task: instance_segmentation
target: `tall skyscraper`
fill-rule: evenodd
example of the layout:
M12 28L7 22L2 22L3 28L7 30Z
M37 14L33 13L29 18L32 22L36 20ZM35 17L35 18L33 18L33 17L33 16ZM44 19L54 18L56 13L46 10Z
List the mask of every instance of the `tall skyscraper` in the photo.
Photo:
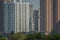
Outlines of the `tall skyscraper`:
M40 13L41 18L40 22L41 20L41 32L43 29L43 32L57 32L60 33L60 0L40 0L40 8L41 10L40 11L41 15ZM45 30L46 31L44 31L44 30Z
M34 28L35 32L38 32L38 10L34 10L33 15L34 24Z
M14 31L15 33L18 32L30 32L30 26L32 25L29 24L32 12L32 5L28 3L22 3L18 1L12 1L14 2L10 1L12 2L5 2L4 5L4 21L5 19L4 24L5 28L5 32L9 32Z
M30 17L32 20L32 13L33 15L32 11L33 13L32 9L32 5L28 3L22 3L21 6L22 6L21 9L22 9L20 15L21 19L20 17L21 21L20 23L21 25L21 32L30 32L30 29L32 25L32 22L30 25L30 20L31 22Z
M56 32L60 33L60 0L53 0L53 31Z
M52 31L53 23L53 0L40 0L40 17L41 15L40 24L41 24L40 27L40 31L46 33L50 33Z
M4 32L4 0L0 0L0 33L3 32Z
M19 17L19 13L16 13L15 15L15 4L11 2L7 2L9 1L5 2L4 3L4 31L8 33L10 33L12 31L17 32L17 25L16 27L17 23L17 21L18 21L20 20L16 19L17 14ZM16 23L15 22L16 20ZM18 24L19 25L19 22ZM18 30L19 30L19 29L18 28ZM18 27L19 27L19 26L18 26Z
M38 32L40 32L40 16L41 18L40 13L40 9L38 9Z
M33 21L34 19L33 23L34 21L34 31L36 32L40 32L40 9L36 10L34 10L33 15Z

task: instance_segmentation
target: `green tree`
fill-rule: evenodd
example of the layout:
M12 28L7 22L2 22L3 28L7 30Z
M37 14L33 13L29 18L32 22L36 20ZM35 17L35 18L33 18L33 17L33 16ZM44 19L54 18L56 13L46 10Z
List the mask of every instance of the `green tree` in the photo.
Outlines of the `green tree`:
M42 36L40 33L32 33L34 34L29 34L27 35L27 39L25 40L39 40L43 37Z
M6 40L6 38L0 38L0 40Z
M20 39L21 36L20 33L16 33L16 34L10 36L9 39L12 40L16 40Z
M52 35L53 39L54 40L60 40L60 34L56 34Z
M10 40L25 40L26 36L25 34L17 33L15 34L11 36L10 35Z

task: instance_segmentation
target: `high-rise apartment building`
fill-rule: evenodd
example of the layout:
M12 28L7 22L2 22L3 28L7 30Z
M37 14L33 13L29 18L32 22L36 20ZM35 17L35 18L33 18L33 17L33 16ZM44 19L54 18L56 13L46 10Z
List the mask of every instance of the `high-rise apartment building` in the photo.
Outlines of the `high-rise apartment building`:
M53 0L53 31L56 32L60 33L60 0Z
M40 24L41 24L40 27L40 31L46 33L50 33L52 31L53 23L53 0L40 0L40 17L41 15Z
M40 13L40 9L38 9L38 32L40 32L40 16L41 18Z
M4 0L0 0L0 33L4 32Z
M4 5L4 20L5 32L9 32L14 31L15 33L18 32L30 32L30 26L31 26L29 22L30 22L30 20L32 12L32 5L28 3L24 3L13 1L14 2L10 1L12 2L5 2Z
M34 24L34 28L35 32L38 32L38 15L39 11L38 10L34 10L33 15Z
M20 20L21 19L20 25L21 23L21 32L30 32L32 27L32 22L30 25L30 21L32 21L32 16L33 12L32 9L32 5L28 3L23 3L21 4L22 8L21 6L21 11L20 18L21 16Z
M33 13L33 17L34 27L34 32L40 32L40 9L36 10L35 9Z
M40 12L41 20L40 18L41 23L40 21L41 25L41 31L45 32L45 33L48 32L58 32L59 34L60 30L60 0L40 0ZM44 30L45 30L46 31L44 31Z
M18 20L19 21L17 18L16 20L16 16L20 14L18 13L15 14L15 4L11 2L4 2L4 31L8 33L12 31L16 32L17 28L16 24L17 26L17 21L16 23L14 22ZM18 22L18 24L19 24L19 23ZM18 27L19 27L19 26L18 25ZM18 30L19 30L19 29L18 28Z

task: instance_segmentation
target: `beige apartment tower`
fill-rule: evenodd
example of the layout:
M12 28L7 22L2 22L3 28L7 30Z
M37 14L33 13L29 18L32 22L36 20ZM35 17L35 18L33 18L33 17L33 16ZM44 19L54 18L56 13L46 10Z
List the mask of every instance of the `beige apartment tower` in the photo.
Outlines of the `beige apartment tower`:
M40 0L40 31L45 33L58 32L59 34L60 30L60 0Z
M40 32L46 33L50 33L52 31L53 27L53 0L40 0L40 25L41 23L40 28Z

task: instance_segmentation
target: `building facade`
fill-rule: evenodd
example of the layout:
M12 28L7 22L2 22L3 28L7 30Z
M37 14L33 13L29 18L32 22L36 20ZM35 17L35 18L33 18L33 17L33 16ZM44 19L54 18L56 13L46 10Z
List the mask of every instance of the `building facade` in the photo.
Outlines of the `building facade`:
M4 0L0 0L0 33L3 33L4 31Z
M35 32L38 32L38 10L34 10L33 15L34 24L34 28Z
M60 33L60 0L53 0L53 31L56 32Z
M40 16L41 18L40 13L40 8L38 11L38 32L40 32Z
M4 5L4 29L6 33L8 33L12 31L16 32L15 31L15 4L10 2L5 2ZM13 29L13 27L14 27L14 28Z
M22 2L21 7L22 5L21 10L22 8L21 12L20 17L21 15L21 24L20 22L21 26L21 32L30 32L32 27L32 23L30 23L32 20L32 16L33 12L32 9L32 5L28 3L23 3Z
M41 24L40 27L41 28L40 31L44 33L50 33L52 31L53 27L53 0L40 0L40 17L41 15L40 24Z
M29 22L30 22L30 20L32 12L32 5L28 3L23 3L14 1L12 2L5 2L4 5L4 20L5 32L9 32L14 31L15 33L20 32L30 32L30 26L31 26Z
M51 33L51 32L57 32L60 33L60 0L40 0L40 8L42 9L40 11L41 14L39 15L42 16L42 19L40 20L42 24L41 24L41 28L42 30L41 31L43 30L43 32L48 32L49 33L50 32ZM43 29L42 28L43 28ZM44 31L45 30L45 31Z

